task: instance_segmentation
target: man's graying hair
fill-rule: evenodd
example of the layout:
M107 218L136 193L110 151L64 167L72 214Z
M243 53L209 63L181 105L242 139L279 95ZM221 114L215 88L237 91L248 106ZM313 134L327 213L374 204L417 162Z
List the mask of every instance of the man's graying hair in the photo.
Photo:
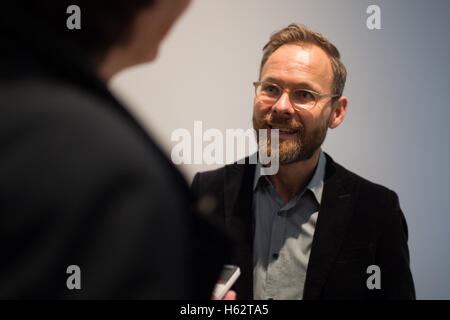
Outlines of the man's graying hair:
M264 65L272 54L281 46L287 44L299 44L303 43L314 44L318 46L326 52L330 59L333 73L333 82L332 93L342 95L344 89L347 73L346 69L340 58L340 54L337 48L321 34L313 31L301 24L290 24L289 26L273 34L270 38L269 42L263 47L263 55L260 67L260 77Z

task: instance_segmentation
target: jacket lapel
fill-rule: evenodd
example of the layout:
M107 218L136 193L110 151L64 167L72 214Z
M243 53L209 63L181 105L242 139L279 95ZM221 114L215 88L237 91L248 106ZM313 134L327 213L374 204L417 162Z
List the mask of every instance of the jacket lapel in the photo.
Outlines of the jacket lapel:
M304 294L303 299L307 300L320 298L326 279L337 256L346 232L347 226L351 218L353 211L353 202L356 197L357 187L356 181L349 176L343 168L338 165L326 154L327 160L326 171L324 185L323 196L314 235L305 283Z

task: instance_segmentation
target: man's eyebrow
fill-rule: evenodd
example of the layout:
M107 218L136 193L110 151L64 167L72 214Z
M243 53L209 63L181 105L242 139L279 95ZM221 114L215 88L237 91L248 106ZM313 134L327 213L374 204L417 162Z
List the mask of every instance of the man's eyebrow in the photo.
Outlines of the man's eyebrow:
M289 85L290 87L307 89L312 91L319 92L320 92L320 89L315 87L315 86L308 82L301 81L297 82L289 83ZM283 85L283 87L287 83L283 81L272 77L268 77L262 80L263 81L272 82L276 84Z

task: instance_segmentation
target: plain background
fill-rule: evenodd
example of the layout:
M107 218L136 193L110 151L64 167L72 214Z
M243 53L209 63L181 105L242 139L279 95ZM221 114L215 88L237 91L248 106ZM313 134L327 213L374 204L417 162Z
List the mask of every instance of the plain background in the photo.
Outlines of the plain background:
M348 113L344 121L337 129L329 130L323 149L345 167L366 178L396 191L409 226L411 265L418 299L450 299L450 231L450 171L447 167L450 162L449 140L450 100L449 79L450 73L450 22L450 0L415 1L411 0L370 1L360 0L227 0L195 0L171 32L161 48L159 57L155 63L130 69L115 77L111 83L112 90L130 105L131 110L168 153L176 143L169 140L174 129L185 128L193 134L194 120L203 121L203 129L218 128L225 136L225 129L252 128L253 81L257 80L262 48L271 34L293 22L302 23L323 34L338 47L348 71L348 77L344 93L349 99ZM381 30L370 30L366 27L367 7L373 4L381 7ZM196 172L215 168L219 165L184 165L179 167L190 181Z

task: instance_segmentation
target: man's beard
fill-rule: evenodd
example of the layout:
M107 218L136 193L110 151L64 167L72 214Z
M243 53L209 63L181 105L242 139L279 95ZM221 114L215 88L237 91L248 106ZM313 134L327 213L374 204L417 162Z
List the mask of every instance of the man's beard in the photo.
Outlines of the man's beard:
M328 127L329 119L320 124L311 132L307 134L305 128L302 123L292 119L281 118L273 115L274 114L267 114L261 121L257 121L253 115L253 126L256 132L257 139L260 152L264 151L270 157L272 152L271 147L270 136L267 137L267 144L260 140L259 134L259 130L269 128L269 123L279 125L287 126L293 130L297 130L296 138L282 141L279 141L279 164L284 165L309 159L313 156L314 152L320 147L325 139Z

